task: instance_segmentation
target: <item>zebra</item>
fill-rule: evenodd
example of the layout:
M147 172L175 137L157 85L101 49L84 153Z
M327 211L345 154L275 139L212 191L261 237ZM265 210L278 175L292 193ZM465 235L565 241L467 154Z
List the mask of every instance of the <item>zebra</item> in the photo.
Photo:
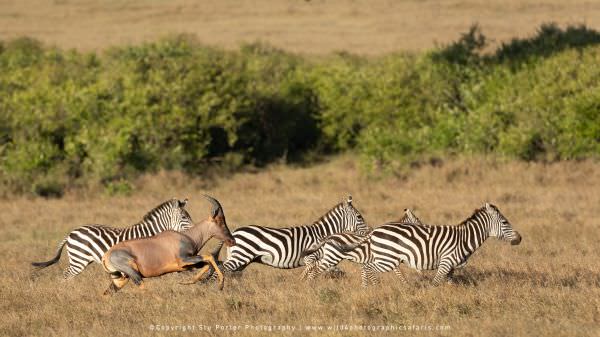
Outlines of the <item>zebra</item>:
M319 242L312 245L302 254L305 267L300 279L312 280L321 273L334 267L340 263L343 259L358 263L362 263L370 257L369 250L357 249L347 252L341 252L340 248L344 246L353 245L364 241L367 237L351 233L346 232L331 235ZM404 213L403 217L396 221L387 223L388 224L413 224L422 225L421 220L413 213L411 209L404 209ZM407 282L400 270L397 268L393 270L400 277L402 281Z
M347 200L336 205L313 224L309 225L285 228L274 228L259 226L251 226L241 227L232 232L237 244L228 248L226 260L221 264L223 272L232 272L241 271L246 268L249 263L256 262L282 269L291 269L303 266L301 253L314 243L329 235L345 231L355 232L362 236L370 231L361 214L352 204L352 197L348 196ZM216 261L223 243L221 242L212 253ZM214 274L208 278L214 280Z
M101 263L102 256L112 246L121 241L152 236L166 230L183 231L189 229L192 225L192 219L185 208L187 200L170 199L156 207L146 214L141 222L125 228L119 228L102 225L84 225L73 230L59 243L55 258L45 262L33 262L32 266L42 269L58 262L65 244L70 263L63 274L65 279L71 279L79 274L92 262Z
M476 249L481 246L488 237L495 237L500 240L510 242L513 246L521 243L521 235L513 229L511 224L495 205L486 202L483 207L476 209L471 216L456 226L426 226L414 224L388 224L380 226L371 232L365 240L354 244L342 246L340 251L347 254L356 250L362 250L368 257L362 263L361 278L363 287L367 287L368 283L377 284L378 280L375 274L396 270L400 263L408 264L411 268L419 270L438 270L432 285L437 286L444 282L452 283L452 274L454 269L463 267Z

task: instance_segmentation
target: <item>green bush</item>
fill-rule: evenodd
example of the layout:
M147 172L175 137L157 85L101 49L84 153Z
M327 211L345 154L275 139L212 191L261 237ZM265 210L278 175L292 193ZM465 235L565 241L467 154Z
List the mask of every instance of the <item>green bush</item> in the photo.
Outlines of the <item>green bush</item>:
M409 162L421 160L433 155L460 153L468 154L491 153L527 160L546 160L598 158L600 141L599 125L600 111L598 104L600 48L594 45L600 41L598 32L580 27L569 27L563 31L553 25L544 25L536 37L523 40L513 40L512 44L503 46L493 55L481 55L479 49L484 46L485 39L477 29L472 29L457 42L444 49L419 57L408 67L416 71L418 80L412 83L403 78L403 73L390 65L385 66L390 76L401 79L391 92L380 99L375 99L377 112L369 119L370 123L361 134L359 148L368 167L395 170ZM412 91L413 96L398 100L405 87ZM387 113L385 107L387 103L396 108L396 113ZM558 41L557 50L552 52L549 41ZM531 46L528 54L524 46Z
M583 26L564 28L544 24L536 36L502 45L495 53L483 54L486 39L476 25L453 44L421 55L396 54L370 59L341 53L325 58L313 59L290 54L262 44L245 45L238 51L226 51L202 46L189 37L180 36L138 46L116 48L100 54L46 48L37 41L25 38L0 43L0 180L6 192L32 193L59 197L65 187L101 183L110 194L131 192L130 179L142 172L164 169L181 169L193 174L203 172L205 166L215 162L233 168L246 164L261 165L277 160L298 161L310 154L356 149L368 169L393 171L432 156L490 153L527 160L598 158L600 151L600 79L600 34Z

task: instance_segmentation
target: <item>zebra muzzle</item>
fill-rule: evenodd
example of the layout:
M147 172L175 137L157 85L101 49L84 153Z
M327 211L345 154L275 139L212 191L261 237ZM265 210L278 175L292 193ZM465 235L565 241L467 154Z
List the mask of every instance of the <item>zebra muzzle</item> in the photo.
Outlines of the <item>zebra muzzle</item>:
M515 232L515 238L514 238L510 241L511 245L519 245L522 239L521 235L517 232Z

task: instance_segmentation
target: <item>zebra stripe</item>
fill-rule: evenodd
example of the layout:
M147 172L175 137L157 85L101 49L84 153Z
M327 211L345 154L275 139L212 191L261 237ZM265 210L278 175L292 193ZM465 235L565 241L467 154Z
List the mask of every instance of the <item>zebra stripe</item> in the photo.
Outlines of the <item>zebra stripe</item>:
M272 228L260 226L249 226L239 228L232 233L236 241L236 245L228 249L228 256L222 265L222 270L226 272L241 271L250 263L257 262L277 268L287 269L301 267L303 263L301 253L314 243L329 235L345 231L367 234L369 230L361 214L352 204L352 197L348 196L348 200L335 206L312 225L287 228ZM222 243L213 252L213 256L218 256Z
M192 220L185 208L188 199L182 201L171 199L154 208L143 217L142 221L127 228L119 228L102 225L85 225L71 231L59 244L56 255L52 260L45 262L37 262L31 263L37 267L44 268L58 262L63 248L66 244L69 264L64 273L65 279L70 279L82 272L92 262L100 263L103 255L111 247L118 242L151 236L166 230L183 231L192 226Z
M362 283L364 287L369 283L377 283L376 273L386 272L396 270L401 263L407 264L412 268L419 270L438 270L433 282L435 286L446 280L452 282L450 278L455 268L463 267L471 255L489 237L495 237L500 240L508 241L517 246L521 240L521 236L501 213L496 206L487 203L481 208L476 210L472 215L457 226L427 226L412 224L387 224L377 228L363 242L345 247L341 247L341 251L347 253L356 250L363 250L368 255L362 262Z
M304 257L303 260L306 267L301 276L301 279L313 280L319 274L334 267L344 259L359 263L363 263L367 261L370 256L369 246L365 245L357 246L362 242L366 240L367 237L351 233L338 233L327 237L318 243L313 245L303 253ZM409 209L405 209L403 217L399 220L388 224L416 224L421 225L422 223L418 217ZM357 245L356 249L346 252L341 251L340 247L348 246Z

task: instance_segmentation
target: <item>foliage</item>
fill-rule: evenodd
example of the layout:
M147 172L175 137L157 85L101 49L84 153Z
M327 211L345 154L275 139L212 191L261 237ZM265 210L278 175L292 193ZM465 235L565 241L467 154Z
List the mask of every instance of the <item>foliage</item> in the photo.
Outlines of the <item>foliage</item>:
M600 153L600 62L600 34L582 26L561 29L553 25L543 25L536 36L502 45L495 53L483 54L486 38L476 26L451 45L422 55L395 54L373 60L342 53L314 61L260 44L246 45L238 51L226 51L202 46L189 37L180 36L138 46L112 49L102 54L76 52L44 47L37 41L25 38L0 43L0 179L6 190L60 197L65 187L93 182L103 183L109 193L128 193L131 187L126 180L142 172L164 169L180 169L200 174L208 163L221 162L237 167L244 164L262 165L275 160L299 161L309 154L356 149L368 169L394 171L412 162L439 155L489 153L530 160L597 158Z

